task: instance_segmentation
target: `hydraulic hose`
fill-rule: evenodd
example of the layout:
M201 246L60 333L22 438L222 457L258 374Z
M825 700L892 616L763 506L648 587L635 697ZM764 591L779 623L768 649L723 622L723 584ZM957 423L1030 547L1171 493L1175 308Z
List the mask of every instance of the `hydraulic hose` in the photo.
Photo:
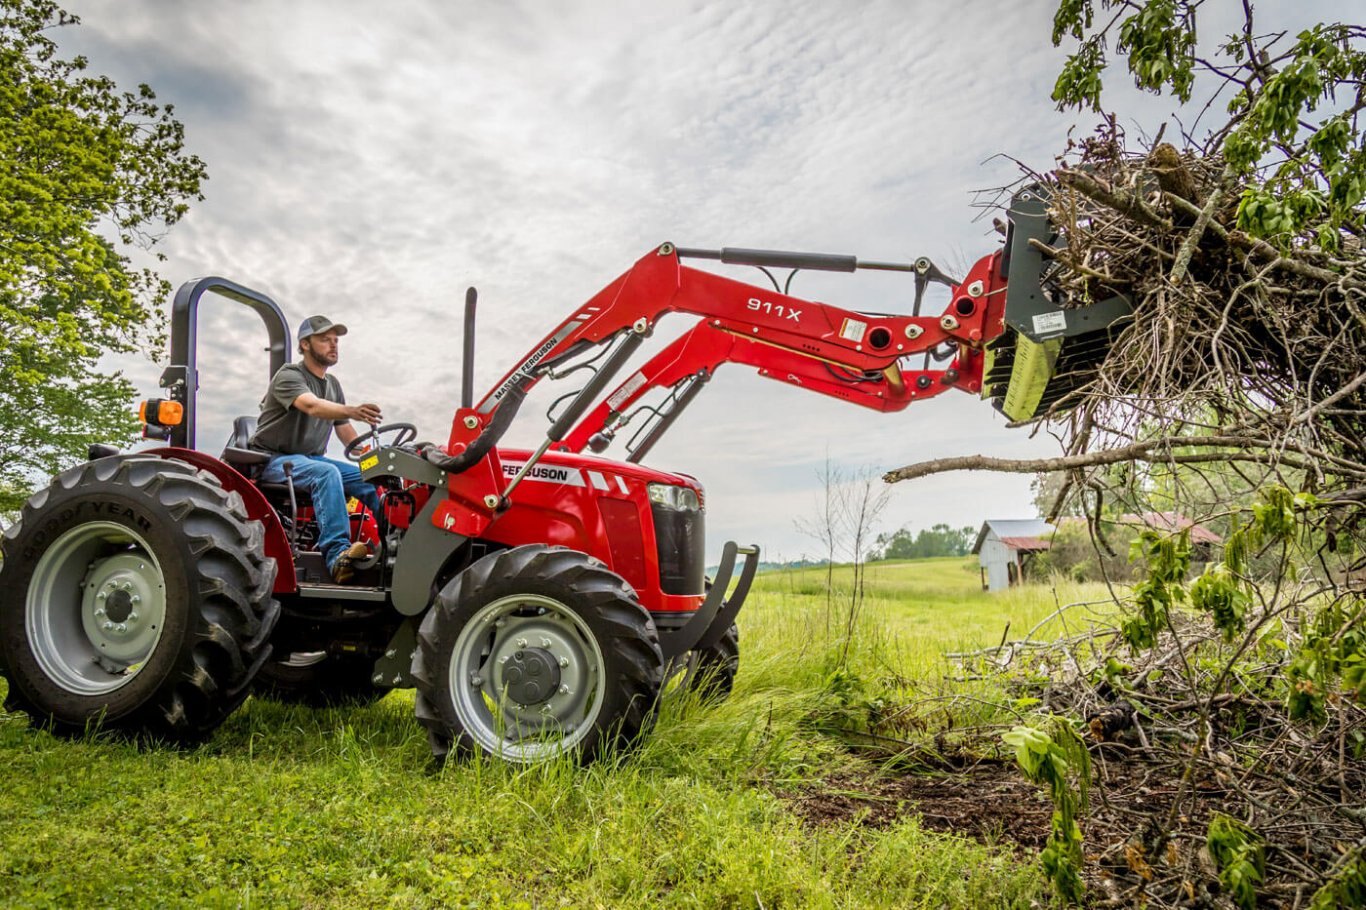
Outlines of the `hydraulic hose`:
M437 449L428 450L425 455L428 461L450 474L461 473L481 461L499 441L509 428L525 398L526 392L523 383L518 383L506 395L503 403L496 412L488 425L465 450L455 455L448 455Z

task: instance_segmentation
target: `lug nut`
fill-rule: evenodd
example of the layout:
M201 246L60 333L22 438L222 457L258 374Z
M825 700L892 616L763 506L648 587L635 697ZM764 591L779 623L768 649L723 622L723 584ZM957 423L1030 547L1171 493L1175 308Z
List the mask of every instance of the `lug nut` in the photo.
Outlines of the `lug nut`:
M104 607L100 606L94 610L94 615L98 617L102 617L106 615L106 611Z
M540 646L543 648L550 648L552 645L552 640L546 637L542 637L540 640Z
M470 685L477 688L483 684L482 678L476 673L471 673L469 680Z
M128 627L126 623L121 622L117 624L116 629L119 633L123 633L127 632Z
M131 612L127 618L128 622L133 623L137 622L138 618L138 614L135 612Z
M135 605L141 603L142 597L137 594L133 594L130 598L130 603Z
M112 631L115 627L113 621L107 621L103 623L102 628L106 631Z
M567 668L570 663L569 659L566 657L561 657L558 662L561 668Z
M568 695L572 693L568 685L560 685L559 693L563 695Z
M516 646L519 648L526 648L528 645L527 639L523 638L518 638L516 641Z

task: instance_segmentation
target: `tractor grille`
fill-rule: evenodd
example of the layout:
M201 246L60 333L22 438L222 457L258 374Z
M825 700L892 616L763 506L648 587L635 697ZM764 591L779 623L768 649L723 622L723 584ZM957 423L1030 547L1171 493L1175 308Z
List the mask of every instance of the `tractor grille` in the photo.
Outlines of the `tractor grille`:
M704 512L693 509L677 509L652 503L652 512L657 543L662 593L673 595L702 595L705 589L705 551Z

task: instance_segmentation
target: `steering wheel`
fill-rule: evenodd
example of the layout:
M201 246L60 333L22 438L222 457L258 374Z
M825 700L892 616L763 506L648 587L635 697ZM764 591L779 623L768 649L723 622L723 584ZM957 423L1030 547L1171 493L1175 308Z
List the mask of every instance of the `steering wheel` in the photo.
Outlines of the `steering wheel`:
M395 438L390 442L390 446L397 447L410 442L416 438L417 432L415 425L404 422L400 422L377 426L356 437L346 445L343 454L346 459L358 463L366 452L361 451L361 445L373 439L377 444L379 435L389 432L397 432Z

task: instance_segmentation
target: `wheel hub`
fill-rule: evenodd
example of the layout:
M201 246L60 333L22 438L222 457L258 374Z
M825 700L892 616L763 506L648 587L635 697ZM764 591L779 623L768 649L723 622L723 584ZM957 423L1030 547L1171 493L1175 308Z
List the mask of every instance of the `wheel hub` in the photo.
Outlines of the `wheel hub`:
M514 652L506 663L501 665L501 679L510 699L517 704L528 706L542 703L558 692L561 682L561 675L558 659L547 649L536 647L528 647Z
M165 594L159 573L144 555L120 554L97 562L93 567L85 585L81 614L84 630L98 657L126 664L139 662L147 657L159 635L165 612Z
M116 623L122 623L131 615L133 606L133 596L126 590L119 588L109 592L105 605L106 614L110 620Z

